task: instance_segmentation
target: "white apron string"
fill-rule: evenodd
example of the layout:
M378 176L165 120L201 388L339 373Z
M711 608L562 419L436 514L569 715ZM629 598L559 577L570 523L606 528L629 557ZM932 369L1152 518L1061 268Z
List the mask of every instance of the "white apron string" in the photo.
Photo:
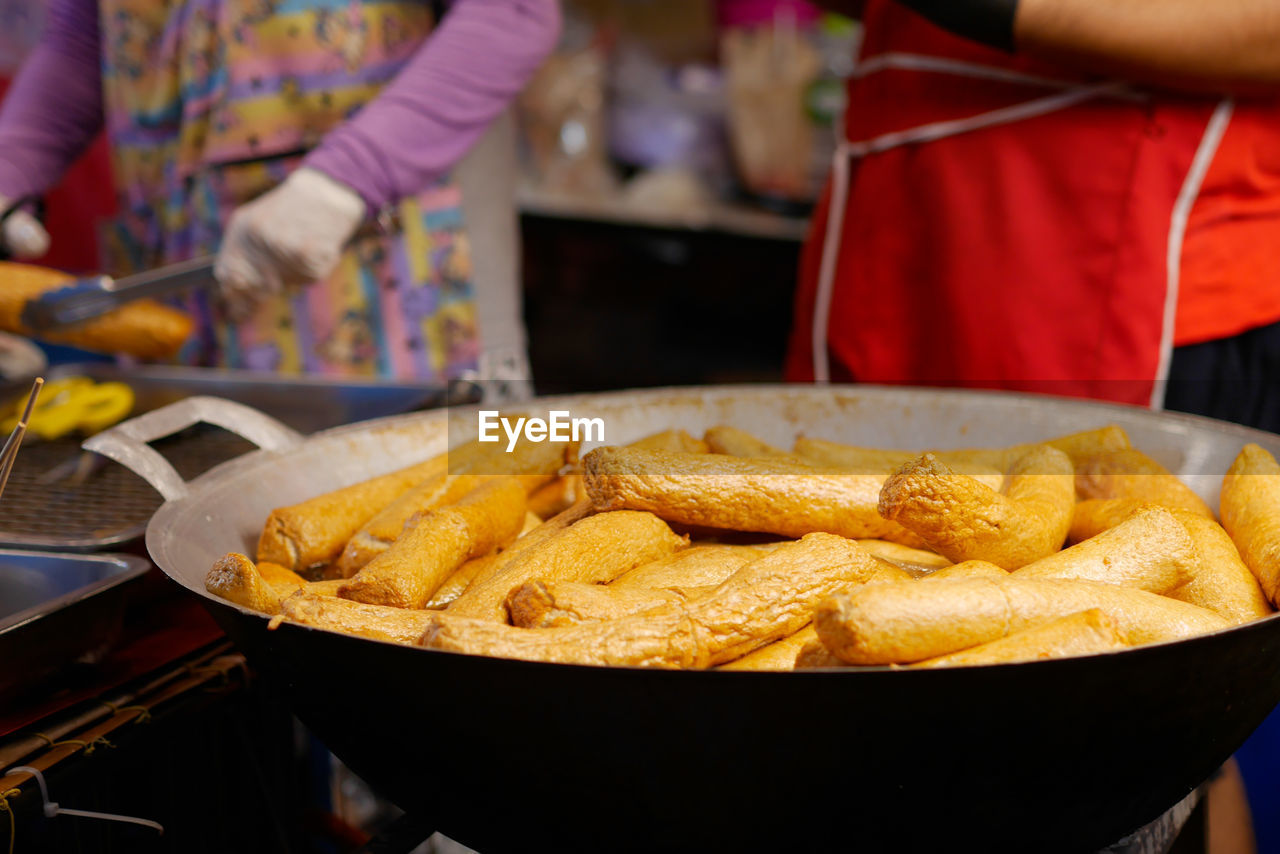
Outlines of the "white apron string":
M859 79L886 70L903 70L1008 82L1057 89L1056 93L965 118L932 123L855 142L841 141L833 154L832 192L820 261L811 338L815 383L830 383L830 374L827 335L841 232L848 197L850 161L906 145L927 143L985 128L1010 124L1061 110L1098 97L1139 98L1144 97L1121 80L1087 84L1053 80L1003 69L935 57L901 53L885 53L860 62L852 75Z

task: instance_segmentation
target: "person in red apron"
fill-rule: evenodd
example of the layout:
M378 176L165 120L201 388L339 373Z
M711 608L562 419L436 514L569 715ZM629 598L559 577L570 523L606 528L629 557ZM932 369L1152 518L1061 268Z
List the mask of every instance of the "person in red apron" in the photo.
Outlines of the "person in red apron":
M888 0L871 0L865 6L863 55L850 83L844 142L837 153L832 177L803 258L788 368L790 378L1011 388L1162 406L1175 347L1233 336L1280 319L1280 257L1265 238L1280 222L1280 116L1275 96L1236 100L1149 88L1097 72L1086 61L1064 64L1038 57L1072 53L1072 41L1055 51L1009 52L945 31L921 15ZM941 3L951 24L963 8L984 7L975 29L993 42L1012 38L1012 17L997 27L989 7L1015 8L1016 3ZM1104 73L1126 65L1124 56L1098 59ZM1052 5L1053 0L1035 0L1018 11Z
M844 134L802 258L787 372L791 380L995 388L1075 396L1196 412L1280 431L1280 114L1280 19L1271 3L1184 1L1160 3L1084 0L869 0L860 6L866 34L850 88ZM1279 713L1275 713L1240 754L1261 841L1280 851Z

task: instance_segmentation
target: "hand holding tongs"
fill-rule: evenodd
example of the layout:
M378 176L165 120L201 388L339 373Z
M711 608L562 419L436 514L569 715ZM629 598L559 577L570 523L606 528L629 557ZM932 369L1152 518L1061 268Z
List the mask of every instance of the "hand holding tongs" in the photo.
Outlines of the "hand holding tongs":
M37 332L43 332L80 323L107 313L126 303L141 299L158 298L199 287L210 287L217 284L213 274L214 257L203 256L142 273L117 279L105 275L78 279L61 288L47 292L27 302L22 311L21 320L25 326Z
M35 380L22 416L8 439L0 450L0 494L4 490L15 462L17 453L26 430L27 424L44 381L40 376Z

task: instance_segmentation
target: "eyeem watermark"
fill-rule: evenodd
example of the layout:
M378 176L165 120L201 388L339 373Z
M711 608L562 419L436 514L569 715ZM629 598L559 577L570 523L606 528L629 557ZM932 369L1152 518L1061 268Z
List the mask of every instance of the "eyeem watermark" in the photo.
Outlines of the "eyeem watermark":
M548 413L549 419L534 417L503 417L497 410L480 410L478 414L478 441L483 442L500 442L499 427L507 440L506 452L513 452L522 435L526 441L534 443L579 441L584 442L605 442L603 418L573 418L568 411L553 410Z

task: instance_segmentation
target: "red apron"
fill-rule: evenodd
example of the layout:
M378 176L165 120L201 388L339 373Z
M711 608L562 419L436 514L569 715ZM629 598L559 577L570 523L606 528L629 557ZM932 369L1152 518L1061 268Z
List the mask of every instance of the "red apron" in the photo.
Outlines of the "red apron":
M1116 82L1094 81L956 38L886 0L869 0L864 18L867 36L851 86L844 141L803 255L788 366L789 379L999 388L1159 405L1171 350L1179 261L1187 216L1231 114L1231 102L1146 94Z

